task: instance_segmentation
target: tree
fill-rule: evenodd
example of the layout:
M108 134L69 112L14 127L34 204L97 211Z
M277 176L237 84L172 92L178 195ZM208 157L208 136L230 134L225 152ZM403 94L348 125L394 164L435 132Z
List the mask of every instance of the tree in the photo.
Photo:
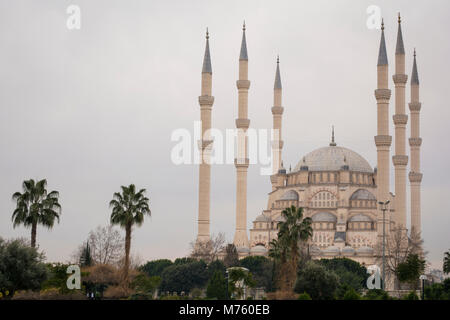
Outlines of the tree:
M234 297L237 299L245 298L244 295L244 288L251 288L255 286L255 281L253 280L251 272L241 267L233 267L228 269L228 275L230 296Z
M89 242L86 242L86 244L83 248L79 261L79 262L82 267L86 267L94 265L93 264L93 260L91 254L90 245L89 247Z
M367 291L364 297L365 300L390 300L392 299L388 294L387 292L381 289L371 289Z
M280 269L278 273L279 277L279 286L282 291L292 291L293 289L297 273L300 251L300 244L308 241L308 240L312 235L312 221L310 217L303 218L303 208L299 208L292 206L283 210L281 214L284 220L285 221L278 224L278 239L271 242L275 247L271 248L270 255L274 257L277 256L280 262L278 266Z
M224 277L226 274L226 268L222 260L215 260L210 263L209 264L207 268L209 277L210 278L214 275L216 271L220 272Z
M158 276L154 276L150 277L143 273L139 273L136 277L135 276L131 283L131 287L135 290L136 294L139 295L143 296L147 299L152 297L154 293L159 286L161 282L161 278Z
M327 270L324 266L317 263L313 261L308 261L305 266L299 272L297 280L295 287L295 292L300 293L306 292L310 295L313 300L330 300L334 298L336 290L339 284L339 277L335 272Z
M312 300L309 294L305 292L303 293L298 296L298 300Z
M35 248L36 244L37 225L40 224L50 229L53 227L55 220L59 221L61 211L61 207L58 201L59 193L56 191L47 192L46 188L47 184L46 178L37 182L32 179L22 182L23 193L17 192L13 194L12 198L16 203L16 207L12 215L13 225L14 228L19 225L23 225L26 227L31 227L31 246Z
M239 265L239 258L237 250L234 244L228 244L225 249L225 252L224 263L227 268Z
M118 263L121 259L124 239L120 234L112 225L108 225L103 227L99 226L94 230L89 233L88 241L91 249L91 252L94 262L98 264L109 264L114 265Z
M140 271L145 273L150 277L157 276L161 276L162 273L165 269L173 264L170 260L166 259L161 259L157 260L149 261L138 269L140 270Z
M385 251L386 263L386 269L387 277L389 274L396 275L399 264L404 263L406 260L409 254L417 254L423 257L427 254L423 249L423 241L419 233L412 229L409 236L407 234L405 229L399 228L394 228L386 237ZM377 259L376 263L381 266L382 262L382 244L376 244L375 249ZM399 288L400 284L397 278L395 280L395 288Z
M188 293L194 288L204 288L208 280L207 266L204 261L194 261L194 262L179 264L175 264L165 268L161 275L162 280L161 283L160 288L162 292L175 292L179 293L183 292Z
M146 190L142 189L137 192L134 184L131 184L127 187L121 185L122 193L114 193L113 198L110 202L110 206L112 209L111 219L110 220L112 225L119 225L125 229L125 250L124 273L124 278L127 279L130 262L131 235L133 226L141 226L144 221L144 215L151 215L149 207L149 199L144 195Z
M223 249L225 241L225 237L224 233L220 233L216 236L212 235L210 239L206 241L201 241L191 242L190 247L191 245L191 252L190 257L199 260L203 260L208 263L209 263L217 259L219 254Z
M216 299L223 300L227 299L227 285L226 280L222 272L216 270L209 282L208 283L206 292L206 296L211 299Z
M343 300L360 300L361 297L360 296L353 288L349 288L351 289L347 290L343 297Z
M47 278L47 270L44 262L44 255L38 252L35 248L31 247L22 239L6 241L0 238L0 288L1 298L9 300L13 297L16 291L21 290L35 290L40 289L41 285Z
M446 274L450 273L450 250L444 253L443 272Z
M352 289L359 293L365 288L368 275L367 273L367 269L359 263L353 260L346 258L335 258L331 259L322 259L317 262L324 266L329 270L333 271L339 276L340 282L337 294L338 298L343 298L345 294L348 290Z
M399 281L408 283L413 289L417 289L419 277L424 272L425 268L425 260L421 259L418 254L408 254L406 261L399 264L396 271L396 274Z
M244 258L239 261L240 266L248 269L252 274L256 284L256 286L260 287L264 287L266 291L271 291L273 286L273 263L268 258L261 256L250 256Z

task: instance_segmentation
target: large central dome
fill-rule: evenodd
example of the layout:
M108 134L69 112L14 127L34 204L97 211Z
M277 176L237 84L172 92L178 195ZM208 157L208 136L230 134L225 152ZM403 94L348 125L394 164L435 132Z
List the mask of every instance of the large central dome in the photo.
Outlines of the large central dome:
M356 171L372 173L373 171L369 163L359 154L347 148L335 146L330 146L326 147L320 148L309 153L300 160L294 170L297 171L302 167L307 166L310 171L340 171L344 165L348 166L348 169L352 171Z

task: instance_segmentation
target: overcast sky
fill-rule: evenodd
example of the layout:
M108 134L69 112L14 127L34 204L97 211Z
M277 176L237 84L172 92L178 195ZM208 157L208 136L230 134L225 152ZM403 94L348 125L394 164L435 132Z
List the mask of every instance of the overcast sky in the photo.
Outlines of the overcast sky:
M376 101L373 94L376 84L376 68L380 31L366 27L368 5L378 5L385 20L388 57L392 76L397 28L397 12L402 11L407 73L411 72L413 47L417 48L422 107L421 115L422 157L422 227L428 257L434 266L441 267L443 252L450 248L450 178L449 161L450 113L449 102L450 46L448 40L450 1L186 1L44 1L0 0L0 237L30 237L30 230L20 227L12 229L11 216L14 206L11 196L26 178L47 179L49 190L58 190L63 210L60 224L50 231L39 226L36 240L50 261L66 261L86 238L91 229L108 223L110 214L108 203L121 185L133 183L148 190L152 214L133 234L132 249L142 260L185 256L197 231L198 167L194 165L173 165L169 155L175 143L169 140L174 129L183 128L193 131L194 121L199 120L200 75L205 43L205 28L209 27L213 77L213 126L220 129L234 128L237 115L237 95L238 61L243 19L247 25L247 43L249 59L249 116L252 128L270 128L272 124L271 110L276 57L279 53L285 112L283 116L284 156L285 167L294 167L304 154L329 143L331 125L335 125L337 144L352 149L366 158L372 166L376 166L376 150L373 138L376 133ZM212 168L211 229L212 233L225 232L228 241L232 240L235 221L235 169L233 165L217 165ZM269 177L260 175L258 165L248 168L248 225L267 205L267 194L271 189ZM66 8L71 4L77 4L81 10L81 30L68 30ZM390 111L395 110L392 97Z

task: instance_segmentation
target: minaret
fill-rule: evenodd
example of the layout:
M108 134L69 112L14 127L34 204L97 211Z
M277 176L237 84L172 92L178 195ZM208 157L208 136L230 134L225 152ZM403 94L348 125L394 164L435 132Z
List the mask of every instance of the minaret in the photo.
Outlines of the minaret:
M421 188L422 174L420 171L420 148L423 140L420 137L420 114L421 104L419 94L419 82L416 59L416 53L414 49L414 58L411 79L411 101L409 105L411 120L411 136L409 140L411 159L411 170L409 174L409 178L411 191L411 231L419 233L421 232Z
M273 124L274 134L272 144L272 158L273 174L276 174L281 167L282 155L283 142L282 137L282 116L284 108L282 106L282 87L280 74L279 63L279 57L277 57L277 63L275 79L274 86L274 103L272 108L273 120Z
M395 75L393 75L393 80L395 84L395 115L393 115L393 120L395 127L395 154L392 158L395 171L395 215L393 218L397 227L404 229L406 228L406 168L408 161L408 157L406 154L406 128L408 117L405 113L405 87L408 77L405 73L405 54L401 26L401 18L399 13L398 20L398 28L397 41L395 55Z
M375 136L375 144L377 148L377 200L383 202L388 201L390 197L389 192L389 175L390 149L392 137L389 134L389 103L391 92L388 88L388 63L384 33L384 23L382 22L381 31L381 37L377 67L377 88L375 91L375 95L377 102L377 136ZM387 223L386 232L389 230L389 211L387 212L386 219L388 221L383 221L383 216L380 205L379 207L378 212L378 233L380 237L382 237L383 223Z
M236 83L238 91L238 118L236 119L237 135L237 155L235 159L235 164L237 176L236 201L236 228L233 243L238 248L249 248L249 243L247 233L247 171L249 165L247 139L247 131L250 121L248 118L248 92L250 85L248 78L248 60L245 31L245 21L243 27L243 33L239 61L239 79Z
M201 96L199 96L199 101L201 114L202 132L202 138L198 142L200 155L199 176L199 197L198 220L198 231L197 242L202 241L208 241L210 238L210 177L211 172L210 160L213 143L210 135L211 123L211 112L214 98L211 94L212 90L212 71L209 47L209 34L207 29L206 36L206 44L201 77Z

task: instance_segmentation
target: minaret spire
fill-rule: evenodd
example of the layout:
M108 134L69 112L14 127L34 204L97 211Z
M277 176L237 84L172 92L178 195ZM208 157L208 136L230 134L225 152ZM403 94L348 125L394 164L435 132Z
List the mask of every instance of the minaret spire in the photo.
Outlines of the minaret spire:
M200 106L201 118L202 134L201 138L198 142L200 156L199 175L199 195L198 218L198 228L197 243L208 241L210 238L210 186L211 174L210 159L212 150L213 142L210 135L212 106L214 102L214 98L212 95L212 75L211 60L209 48L209 33L207 28L206 35L206 44L201 77L201 96L198 98Z
M334 126L333 124L332 129L332 137L331 141L329 145L332 146L336 146L337 144L336 145L335 141Z
M384 20L382 20L381 29L382 30L380 43L378 59L378 66L388 65L388 62L386 48L384 32Z
M239 60L248 60L247 48L246 39L246 33L245 35L246 27L245 22L244 20L243 27L243 32L241 45L240 56Z
M274 86L274 91L273 95L274 97L274 101L272 109L271 109L273 117L272 157L272 163L273 173L276 174L280 168L280 164L282 161L282 150L283 146L282 133L282 117L284 109L282 106L282 88L280 72L279 61L279 56L277 56L277 62Z
M236 83L238 91L238 118L236 119L237 135L237 154L235 160L235 164L237 176L236 191L236 228L233 243L238 249L238 253L242 256L248 255L249 249L249 243L247 233L247 172L249 164L248 153L248 146L247 131L250 121L248 118L248 92L250 85L248 78L248 59L245 32L246 28L244 20L243 31L239 61L239 79Z
M395 113L393 116L393 120L395 128L395 152L392 158L394 167L395 187L395 214L393 217L397 227L406 230L406 180L406 169L408 162L408 157L406 154L406 126L408 121L408 117L405 112L405 88L408 77L405 73L405 55L401 25L401 18L399 13L398 20L398 26L397 41L395 55L395 73L393 79L395 86Z
M411 81L411 101L409 105L411 120L411 136L409 140L411 159L411 163L409 177L411 193L411 232L421 233L421 188L422 174L420 171L420 150L422 142L422 138L420 136L420 114L421 106L419 88L419 79L417 70L416 53L414 48L414 57Z
M202 73L208 73L212 74L211 59L210 55L209 42L209 32L207 27L206 34L206 41L205 52L204 56L203 63Z

